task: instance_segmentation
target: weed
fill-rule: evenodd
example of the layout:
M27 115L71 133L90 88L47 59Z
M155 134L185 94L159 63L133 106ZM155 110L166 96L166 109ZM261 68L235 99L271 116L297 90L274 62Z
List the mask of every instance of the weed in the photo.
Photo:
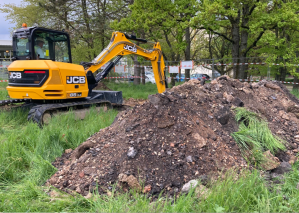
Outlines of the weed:
M251 112L244 108L235 108L236 113L235 117L238 122L240 122L239 127L239 131L232 134L233 137L237 143L244 155L246 157L260 164L263 160L263 151L269 150L273 154L280 150L286 150L284 145L284 141L278 137L272 134L271 130L268 128L268 124L264 121L255 113Z

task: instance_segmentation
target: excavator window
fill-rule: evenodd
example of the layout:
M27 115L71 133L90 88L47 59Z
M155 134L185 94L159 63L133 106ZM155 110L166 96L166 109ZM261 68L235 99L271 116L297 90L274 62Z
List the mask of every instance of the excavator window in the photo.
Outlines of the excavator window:
M21 28L15 31L13 35L13 50L14 60L49 60L70 63L72 63L71 56L70 43L69 36L66 32L62 31L58 31L49 29L36 27L30 28Z
M30 52L29 49L29 45L28 38L17 38L16 40L15 38L15 43L16 49L15 56L29 56Z

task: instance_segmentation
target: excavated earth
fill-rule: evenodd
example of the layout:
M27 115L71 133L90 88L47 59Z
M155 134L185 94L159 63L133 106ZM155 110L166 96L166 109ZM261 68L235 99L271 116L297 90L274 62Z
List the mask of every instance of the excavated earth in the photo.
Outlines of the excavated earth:
M112 125L94 134L74 150L68 150L52 164L59 169L48 181L47 183L67 192L76 192L85 196L96 190L101 194L105 193L112 188L112 184L118 183L116 190L126 190L128 186L118 181L125 176L136 178L149 194L156 195L162 191L170 195L180 191L185 183L194 179L206 180L232 168L238 170L247 167L247 163L242 156L237 144L231 136L231 133L238 131L238 125L234 117L234 107L245 107L249 110L257 113L268 122L272 133L287 141L287 151L278 153L276 157L282 162L291 160L298 151L299 102L282 84L268 81L262 81L258 83L242 83L238 80L231 79L227 76L222 76L208 84L202 85L199 81L193 80L171 89L161 94L151 95L145 103L119 113Z

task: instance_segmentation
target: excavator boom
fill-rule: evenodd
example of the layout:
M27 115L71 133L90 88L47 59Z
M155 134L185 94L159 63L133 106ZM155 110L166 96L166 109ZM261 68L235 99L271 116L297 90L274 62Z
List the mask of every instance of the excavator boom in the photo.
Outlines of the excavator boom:
M89 72L94 73L104 65L107 63L110 63L105 71L97 78L94 80L99 81L106 76L111 69L118 61L123 56L132 54L140 56L146 59L151 61L152 66L155 79L158 91L160 93L164 92L166 88L166 81L164 71L165 66L160 44L157 41L154 45L152 50L148 50L144 49L128 40L128 38L137 41L145 43L146 40L127 35L123 33L119 32L113 32L111 40L108 46L90 63L89 62L89 67L85 69L86 75ZM116 57L118 57L112 63L111 60Z

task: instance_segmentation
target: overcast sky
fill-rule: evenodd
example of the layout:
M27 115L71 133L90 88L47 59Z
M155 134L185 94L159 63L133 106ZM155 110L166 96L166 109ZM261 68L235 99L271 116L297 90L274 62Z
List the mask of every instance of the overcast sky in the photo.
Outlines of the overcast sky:
M6 20L5 16L8 14L2 13L0 11L0 40L11 40L12 38L10 34L12 26L13 27L15 27L14 24L9 23L9 20ZM21 0L0 0L0 7L4 6L2 5L8 3L12 3L18 5L23 1Z

